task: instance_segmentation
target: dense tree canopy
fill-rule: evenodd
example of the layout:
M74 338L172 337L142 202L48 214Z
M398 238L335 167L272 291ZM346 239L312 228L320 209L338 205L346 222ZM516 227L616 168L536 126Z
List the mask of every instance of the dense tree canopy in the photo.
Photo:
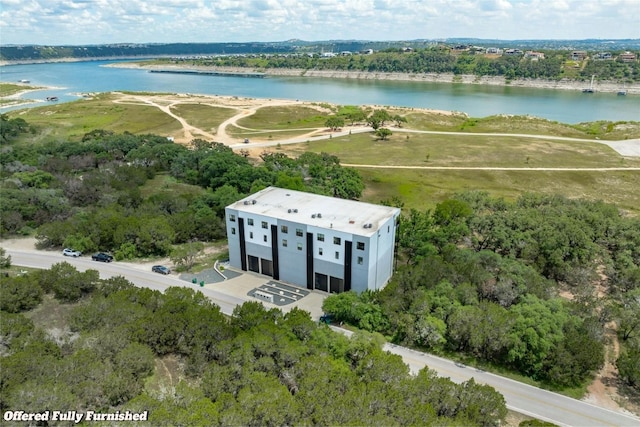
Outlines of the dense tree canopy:
M566 78L584 80L590 79L593 74L602 80L637 81L640 77L640 61L625 62L616 58L618 52L612 52L612 60L597 60L595 52L590 52L590 58L581 64L571 60L571 50L543 50L544 59L518 54L486 55L473 49L451 49L443 45L435 47L419 48L409 52L398 49L388 49L372 54L340 55L333 57L310 57L306 55L268 56L255 57L245 56L223 56L193 61L197 64L256 68L290 68L398 73L448 73L484 76L503 76L508 79L538 78L545 79L557 79Z
M36 294L55 298L47 306L69 301L67 294L56 292L65 283L88 283L84 274L64 263L47 270L21 277L0 278L0 290L9 287L17 291L11 304L2 306L0 328L2 348L0 378L0 409L41 412L47 409L110 411L120 410L149 411L149 423L155 425L422 425L443 424L497 426L507 413L504 398L492 388L469 381L458 385L425 368L414 378L399 356L384 352L380 335L358 332L350 339L312 321L307 312L295 308L286 314L276 309L266 309L260 302L249 302L236 308L229 320L202 294L186 287L170 288L164 293L135 287L122 278L91 279L92 285L69 310L62 310L57 329L41 321L31 321L24 314L35 307L34 296L28 289L37 289ZM179 370L172 379L164 361L177 357ZM162 393L157 384L169 389Z
M640 327L638 299L640 256L640 221L636 218L624 216L613 206L598 202L568 200L562 197L525 194L513 202L492 198L487 193L469 192L438 204L433 211L408 210L401 220L398 233L398 257L404 261L389 285L379 293L333 295L326 299L323 308L337 319L370 331L377 331L393 337L394 342L425 348L436 352L446 350L460 351L491 362L505 365L524 374L557 386L576 386L588 379L604 360L603 325L610 317L617 321L619 334L626 349L618 363L629 383L637 384L637 363L631 359L637 353ZM607 289L608 308L592 297L595 278ZM561 289L577 296L572 301L557 297Z
M262 165L255 166L246 157L236 154L223 144L195 139L192 150L155 135L114 134L106 131L96 130L86 133L80 142L49 142L31 145L13 144L6 146L0 154L2 169L0 196L1 235L30 233L36 228L40 248L69 246L82 251L109 250L119 259L143 256L165 256L170 254L173 246L195 241L212 241L225 237L223 217L226 206L251 193L271 185L351 199L359 198L364 187L361 177L355 170L342 167L334 155L307 153L294 160L283 155L264 156ZM178 182L195 186L189 191L176 192L153 184L154 180L168 176L175 178Z

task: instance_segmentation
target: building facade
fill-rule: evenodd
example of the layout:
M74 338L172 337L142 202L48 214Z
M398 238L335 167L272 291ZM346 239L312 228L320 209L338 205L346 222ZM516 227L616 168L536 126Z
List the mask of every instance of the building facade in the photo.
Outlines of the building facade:
M226 207L226 222L230 263L233 267L266 275L282 281L312 289L335 293L353 290L359 293L368 290L378 290L384 287L393 274L396 229L400 209L273 187L269 187Z

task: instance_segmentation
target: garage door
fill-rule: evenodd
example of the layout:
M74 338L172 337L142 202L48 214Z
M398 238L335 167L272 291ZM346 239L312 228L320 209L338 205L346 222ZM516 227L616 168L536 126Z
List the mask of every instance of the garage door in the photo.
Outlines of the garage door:
M249 255L248 258L248 269L253 272L260 273L260 267L259 258L254 256Z
M265 259L261 259L262 275L267 275L273 277L273 262L270 260Z
M328 276L324 274L316 273L315 274L315 289L320 290L327 292L328 292Z
M330 278L330 292L333 293L340 293L344 291L344 280L339 278L331 277Z

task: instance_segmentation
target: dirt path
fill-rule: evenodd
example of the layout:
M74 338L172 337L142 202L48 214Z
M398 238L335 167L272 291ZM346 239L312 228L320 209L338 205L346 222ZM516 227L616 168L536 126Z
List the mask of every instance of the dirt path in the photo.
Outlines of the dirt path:
M609 322L605 327L605 337L611 344L607 346L607 353L605 356L605 362L603 366L587 389L588 393L582 400L599 406L618 411L622 410L615 398L619 398L617 386L618 371L615 364L619 354L619 344L616 332L616 327L615 322Z
M139 95L119 93L115 92L121 96L114 103L134 103L156 107L179 122L182 127L183 135L175 138L176 143L189 144L196 136L228 145L232 148L254 149L320 140L344 136L355 133L371 132L373 129L367 126L346 126L336 132L329 132L326 128L304 129L310 131L296 137L244 144L240 139L227 133L227 127L231 126L242 127L237 125L238 121L256 113L260 108L276 106L301 105L317 108L310 103L296 100L225 97L183 94L167 95ZM475 133L432 131L425 131L401 128L388 127L394 132L470 136L515 137L565 141L599 143L607 145L623 156L640 157L640 139L617 141L608 141L541 135L497 133ZM171 107L181 104L196 103L213 106L222 106L235 109L239 112L221 123L214 134L189 124L184 118L171 111ZM560 169L515 168L511 170L575 170L576 169ZM631 168L615 168L603 169L581 169L582 170L634 170ZM379 167L374 165L356 165L360 167ZM403 167L406 168L416 168L430 169L430 167ZM463 167L453 167L449 169L468 169ZM261 128L261 132L270 131ZM160 100L168 105L161 105ZM510 170L498 168L493 170Z
M147 96L127 95L123 98L113 102L118 103L137 103L141 105L147 105L155 107L176 120L181 124L183 133L182 137L175 138L176 142L181 143L189 143L197 137L203 137L212 140L216 138L215 135L191 125L182 117L175 114L171 111L171 107L183 103L182 101L174 101L165 106L157 103L152 100L153 97Z
M226 145L231 145L238 144L239 138L230 136L226 131L227 127L231 125L241 127L236 124L239 120L250 116L256 113L259 108L267 107L293 105L302 105L303 103L299 101L277 100L264 100L264 102L255 105L249 108L244 109L234 116L226 120L219 125L216 138L216 142L220 142Z

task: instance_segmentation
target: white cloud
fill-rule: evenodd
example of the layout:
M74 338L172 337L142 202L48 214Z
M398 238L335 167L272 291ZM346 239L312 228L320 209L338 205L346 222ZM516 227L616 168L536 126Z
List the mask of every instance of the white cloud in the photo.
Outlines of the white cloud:
M640 38L640 0L302 0L3 0L0 15L1 44L82 44L120 42L273 41L297 38L308 40L342 39L407 40L418 38L468 37L509 39L562 38Z

